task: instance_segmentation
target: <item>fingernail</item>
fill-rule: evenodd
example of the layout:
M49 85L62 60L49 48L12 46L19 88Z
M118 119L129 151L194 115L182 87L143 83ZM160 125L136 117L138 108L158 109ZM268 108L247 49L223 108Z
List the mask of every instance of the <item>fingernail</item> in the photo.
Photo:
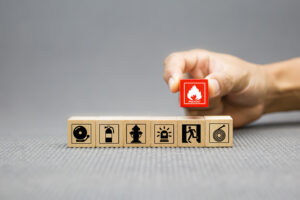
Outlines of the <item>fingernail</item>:
M220 87L219 82L215 79L209 79L209 87L212 88L211 97L215 97L219 95L221 91L220 92Z
M175 82L173 77L171 77L168 82L169 89L172 91L172 89L174 82Z

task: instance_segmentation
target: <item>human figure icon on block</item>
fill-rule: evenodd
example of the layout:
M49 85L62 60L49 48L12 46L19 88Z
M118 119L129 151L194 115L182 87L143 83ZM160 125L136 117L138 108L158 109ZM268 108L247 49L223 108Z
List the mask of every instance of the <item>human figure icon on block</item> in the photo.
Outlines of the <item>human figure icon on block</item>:
M191 143L190 138L191 140L191 136L193 138L197 138L196 134L196 130L191 128L191 125L190 127L189 125L188 130L187 132L191 134L190 135L188 139L188 142Z
M193 141L190 139L194 138L195 139L194 142L198 143L202 142L201 141L201 128L200 124L183 124L182 127L182 142L185 143L193 143Z

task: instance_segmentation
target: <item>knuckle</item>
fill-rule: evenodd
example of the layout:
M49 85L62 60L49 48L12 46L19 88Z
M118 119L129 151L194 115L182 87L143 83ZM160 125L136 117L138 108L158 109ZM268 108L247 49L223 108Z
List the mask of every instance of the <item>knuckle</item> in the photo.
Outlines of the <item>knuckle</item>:
M205 49L197 48L195 49L190 50L191 52L204 53L208 53L209 51Z
M173 60L181 57L181 54L179 52L175 52L170 54L169 54L166 58L164 62L165 66L166 65L171 61Z

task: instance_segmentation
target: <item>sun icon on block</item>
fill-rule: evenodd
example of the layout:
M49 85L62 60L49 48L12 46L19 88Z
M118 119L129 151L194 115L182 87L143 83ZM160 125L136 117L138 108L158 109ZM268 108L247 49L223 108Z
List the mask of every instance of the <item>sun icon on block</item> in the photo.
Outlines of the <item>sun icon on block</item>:
M160 127L158 132L157 130L157 134L158 133L157 137L160 137L160 142L169 142L169 137L172 137L172 131L170 131L170 128L166 128L165 126L162 127Z

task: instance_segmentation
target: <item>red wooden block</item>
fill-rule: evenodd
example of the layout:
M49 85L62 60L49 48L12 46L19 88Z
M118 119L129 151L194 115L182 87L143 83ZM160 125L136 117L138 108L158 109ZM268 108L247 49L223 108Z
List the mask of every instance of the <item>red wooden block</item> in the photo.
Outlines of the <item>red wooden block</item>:
M183 79L181 80L180 81L180 106L183 107L208 107L209 105L208 86L208 80L206 79Z

